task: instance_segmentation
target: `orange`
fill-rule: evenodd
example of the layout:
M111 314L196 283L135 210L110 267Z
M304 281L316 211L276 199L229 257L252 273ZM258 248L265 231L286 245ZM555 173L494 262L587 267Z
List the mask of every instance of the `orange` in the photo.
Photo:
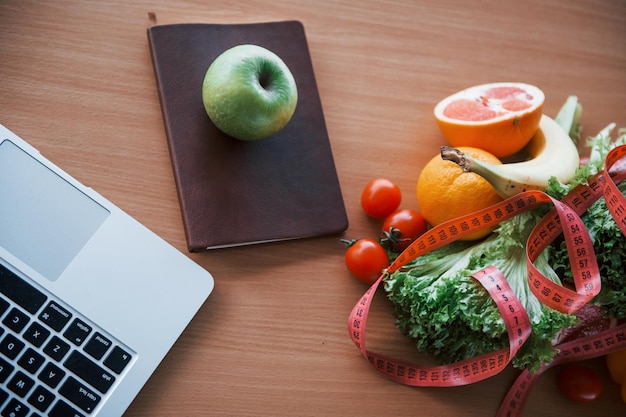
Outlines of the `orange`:
M466 146L479 148L487 151L499 158L510 156L521 150L530 140L538 128L543 112L544 94L538 87L523 83L504 82L474 86L458 92L440 101L434 109L434 114L439 127L445 138L453 147Z
M606 361L609 372L612 380L617 383L626 385L626 349L622 349L614 352L612 352L606 355Z
M484 178L472 172L466 172L456 163L442 159L440 155L436 155L426 164L420 173L417 184L417 201L419 210L430 225L435 226L452 219L475 212L502 201L502 199L495 190ZM458 147L459 150L482 161L493 164L501 164L500 160L492 154L481 149L469 147ZM481 238L489 234L494 229L482 229L467 236L462 240L473 240Z
M612 352L606 355L606 362L610 375L611 379L616 383L621 385L620 393L622 401L626 404L626 349L616 351Z

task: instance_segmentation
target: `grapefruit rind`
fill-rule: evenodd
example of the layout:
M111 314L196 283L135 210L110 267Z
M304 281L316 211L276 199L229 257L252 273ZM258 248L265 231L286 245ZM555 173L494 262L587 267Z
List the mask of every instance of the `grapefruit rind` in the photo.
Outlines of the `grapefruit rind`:
M435 119L444 137L452 147L466 146L475 147L489 152L500 158L510 156L521 150L530 140L538 129L543 112L545 95L538 87L523 83L504 82L487 84L470 87L445 98L437 104L434 110ZM466 115L461 113L466 109Z

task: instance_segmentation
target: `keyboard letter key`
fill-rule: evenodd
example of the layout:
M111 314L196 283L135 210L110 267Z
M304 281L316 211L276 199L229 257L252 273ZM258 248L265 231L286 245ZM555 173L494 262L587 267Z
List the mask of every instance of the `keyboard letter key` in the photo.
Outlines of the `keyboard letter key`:
M7 361L1 357L0 358L0 383L3 383L13 371L16 368ZM0 401L1 405L2 401Z
M23 336L28 342L32 343L35 347L40 347L49 336L51 332L37 322L33 322L26 331Z
M29 316L23 312L16 308L13 308L3 320L3 324L15 332L20 333L25 327L29 320Z
M43 382L51 388L55 388L60 382L66 374L62 369L50 362L45 365L45 366L38 376L38 379Z
M25 343L11 334L7 334L4 338L0 344L0 352L10 359L15 359L20 352L25 346Z
M50 405L55 398L55 394L49 391L42 386L38 385L29 397L28 402L40 411L45 411Z
M66 355L70 348L70 345L57 336L53 336L44 348L44 352L54 360L59 361Z
M33 386L34 382L32 379L22 372L18 371L11 379L7 386L12 391L20 397L24 397Z

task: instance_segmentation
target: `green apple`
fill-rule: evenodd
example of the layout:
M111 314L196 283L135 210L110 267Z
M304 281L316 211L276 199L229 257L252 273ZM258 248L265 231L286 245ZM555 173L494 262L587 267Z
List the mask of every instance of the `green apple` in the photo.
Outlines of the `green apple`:
M298 94L295 80L290 70L280 57L265 48L256 45L244 44L229 49L220 54L211 64L206 72L202 87L202 98L205 109L212 122L222 131L228 135L241 140L253 141L267 138L277 133L285 127L293 116L298 100Z

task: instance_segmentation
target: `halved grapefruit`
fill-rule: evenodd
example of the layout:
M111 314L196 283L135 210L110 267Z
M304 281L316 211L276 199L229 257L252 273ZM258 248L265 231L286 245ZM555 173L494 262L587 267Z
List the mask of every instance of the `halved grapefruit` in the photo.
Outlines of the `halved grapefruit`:
M510 156L521 150L530 140L538 128L542 116L545 96L541 89L529 84L513 82L501 82L474 86L458 92L440 101L434 109L434 115L445 139L454 147L465 146L475 147L489 152L500 158Z

